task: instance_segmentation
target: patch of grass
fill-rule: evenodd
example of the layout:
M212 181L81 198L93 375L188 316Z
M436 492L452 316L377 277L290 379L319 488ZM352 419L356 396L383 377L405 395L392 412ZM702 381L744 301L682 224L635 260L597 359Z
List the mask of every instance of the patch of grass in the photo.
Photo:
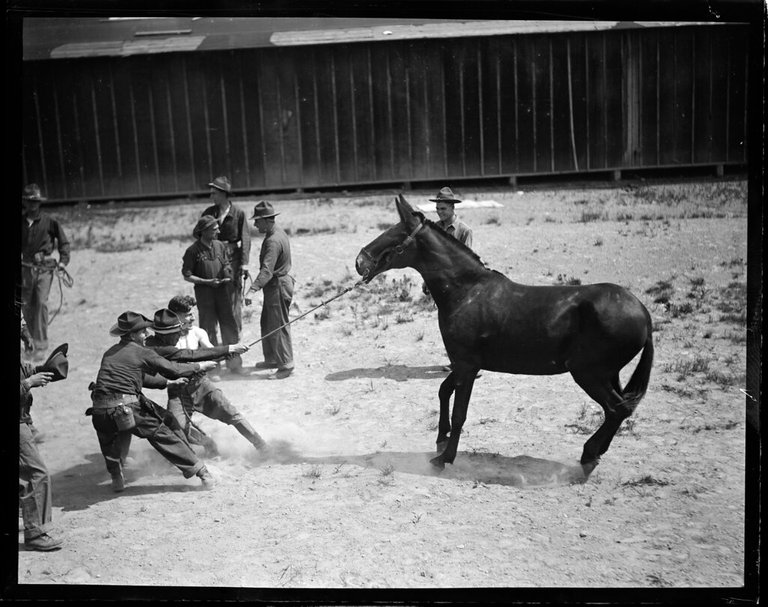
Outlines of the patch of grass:
M674 292L674 286L668 281L664 281L662 280L645 290L645 294L653 296L654 303L668 303L670 300Z
M571 277L566 274L558 274L555 281L555 284L559 285L574 286L582 284L580 279L575 277Z
M650 474L644 476L621 483L622 486L629 487L652 486L666 486L670 484L669 481L664 480L655 478Z
M684 360L678 360L671 363L667 363L662 369L666 372L675 373L677 377L677 381L685 381L691 374L698 373L708 373L710 366L710 359L697 354L692 359Z
M581 214L578 221L582 223L586 223L598 221L603 221L607 219L607 214L601 211L588 211L584 210Z
M306 478L315 479L319 479L321 476L321 470L319 466L315 465L306 470L302 473L302 477Z
M599 237L594 241L593 246L602 246L604 243L603 239Z
M689 302L685 302L681 304L675 304L673 303L669 304L668 309L669 314L674 318L677 318L691 314L694 310L694 306Z

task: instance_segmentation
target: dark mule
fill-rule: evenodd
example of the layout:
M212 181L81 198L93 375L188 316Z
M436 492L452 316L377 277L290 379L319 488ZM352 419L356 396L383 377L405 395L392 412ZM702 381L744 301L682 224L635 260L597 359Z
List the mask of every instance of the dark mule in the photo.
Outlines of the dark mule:
M580 286L527 286L513 282L499 272L487 268L473 251L443 231L417 211L400 195L396 203L401 222L387 230L362 249L356 260L356 268L366 282L388 269L412 267L422 275L437 305L440 330L453 370L439 388L440 416L437 444L439 455L430 461L439 468L454 461L474 382L479 369L516 374L548 375L570 372L577 384L604 409L605 418L601 426L586 442L580 459L585 476L589 475L608 448L622 421L630 416L647 391L653 358L652 325L649 313L637 298L619 286L605 283ZM620 385L619 372L642 349L638 365L625 388ZM452 414L449 421L450 396L456 391Z

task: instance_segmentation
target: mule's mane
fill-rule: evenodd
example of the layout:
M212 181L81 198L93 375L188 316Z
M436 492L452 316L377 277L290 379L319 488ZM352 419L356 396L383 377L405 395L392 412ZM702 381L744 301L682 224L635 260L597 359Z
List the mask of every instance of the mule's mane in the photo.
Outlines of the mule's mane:
M455 246L465 251L480 264L484 265L480 257L472 249L462 242L449 234L439 226L436 222L425 217L424 220L425 224L432 228L434 232L438 232L438 237L445 239L446 243L449 241Z

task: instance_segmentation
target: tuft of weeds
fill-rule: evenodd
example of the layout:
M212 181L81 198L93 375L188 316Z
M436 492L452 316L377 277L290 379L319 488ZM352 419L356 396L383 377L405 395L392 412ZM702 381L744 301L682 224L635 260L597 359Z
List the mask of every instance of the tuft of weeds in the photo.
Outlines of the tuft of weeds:
M629 487L652 486L666 486L670 484L669 481L654 478L651 474L644 476L621 483L622 486Z
M653 296L654 303L669 303L670 300L674 292L674 287L669 281L658 281L656 284L645 290L645 294Z
M302 473L302 477L306 478L315 479L319 479L321 476L321 471L319 466L315 465L306 470Z
M581 214L578 220L581 223L586 223L598 221L603 221L607 220L607 213L600 211L590 211L584 210Z
M554 284L561 285L574 286L582 284L580 279L575 277L570 277L566 274L558 274Z

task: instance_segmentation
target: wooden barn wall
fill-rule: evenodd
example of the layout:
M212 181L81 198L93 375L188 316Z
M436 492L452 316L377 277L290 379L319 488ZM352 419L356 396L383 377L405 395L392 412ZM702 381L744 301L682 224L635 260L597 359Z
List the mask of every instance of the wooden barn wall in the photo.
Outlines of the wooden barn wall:
M245 50L28 62L24 64L23 182L40 181L51 200L80 200L204 193L212 176L229 174L235 190L252 191L577 172L746 162L747 46L745 31L736 26L627 29L591 33L545 34Z

